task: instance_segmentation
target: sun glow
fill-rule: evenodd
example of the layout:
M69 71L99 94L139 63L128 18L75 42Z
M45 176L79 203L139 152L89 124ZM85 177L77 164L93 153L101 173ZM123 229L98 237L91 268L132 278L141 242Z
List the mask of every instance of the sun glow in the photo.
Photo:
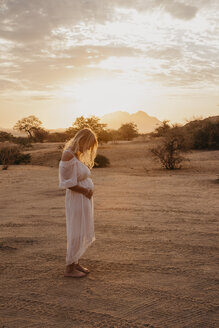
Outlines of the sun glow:
M84 115L94 115L101 116L116 110L125 110L129 112L136 111L136 106L140 105L138 101L142 99L142 94L144 94L145 85L143 86L133 81L127 81L121 78L109 79L90 79L76 85L74 89L75 99L75 108ZM148 92L148 100L149 102L152 95L151 92Z

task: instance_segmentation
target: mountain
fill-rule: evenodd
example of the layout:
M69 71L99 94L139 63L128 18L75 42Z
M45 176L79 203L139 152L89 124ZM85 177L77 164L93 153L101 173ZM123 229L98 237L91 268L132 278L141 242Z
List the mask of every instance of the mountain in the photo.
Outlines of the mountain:
M122 124L131 122L136 123L140 133L148 133L154 131L154 129L160 125L162 123L157 118L150 116L145 112L143 111L139 111L130 115L128 112L121 111L117 111L105 115L101 117L101 121L102 123L106 123L108 128L113 129L118 129Z

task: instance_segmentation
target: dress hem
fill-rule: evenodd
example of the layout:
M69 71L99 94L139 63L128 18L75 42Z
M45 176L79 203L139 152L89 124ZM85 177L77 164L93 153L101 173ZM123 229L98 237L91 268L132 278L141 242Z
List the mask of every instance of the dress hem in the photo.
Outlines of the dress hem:
M66 265L69 265L73 263L78 262L78 261L82 256L90 245L96 240L95 235L91 240L91 242L90 240L79 254L77 257L71 259L73 260L69 261L66 260Z

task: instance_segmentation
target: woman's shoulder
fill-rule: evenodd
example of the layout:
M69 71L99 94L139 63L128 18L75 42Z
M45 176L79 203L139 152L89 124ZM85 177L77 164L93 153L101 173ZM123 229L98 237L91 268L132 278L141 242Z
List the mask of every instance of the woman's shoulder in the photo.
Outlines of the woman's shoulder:
M65 150L62 154L62 155L61 159L60 164L62 164L66 165L74 163L76 160L76 156L73 154L74 153L67 150Z
M68 161L74 158L75 157L74 154L66 150L62 153L62 155L61 160L64 161Z

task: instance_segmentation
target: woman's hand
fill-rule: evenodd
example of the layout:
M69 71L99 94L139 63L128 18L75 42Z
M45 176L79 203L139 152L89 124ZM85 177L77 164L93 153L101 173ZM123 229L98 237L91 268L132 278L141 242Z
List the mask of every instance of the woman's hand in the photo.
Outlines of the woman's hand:
M76 192L80 193L84 195L88 198L91 199L92 196L94 191L92 189L86 188L76 185L77 186L74 186L67 189L69 189Z
M91 199L91 198L93 194L93 190L91 189L86 189L85 193L84 194L87 198Z

